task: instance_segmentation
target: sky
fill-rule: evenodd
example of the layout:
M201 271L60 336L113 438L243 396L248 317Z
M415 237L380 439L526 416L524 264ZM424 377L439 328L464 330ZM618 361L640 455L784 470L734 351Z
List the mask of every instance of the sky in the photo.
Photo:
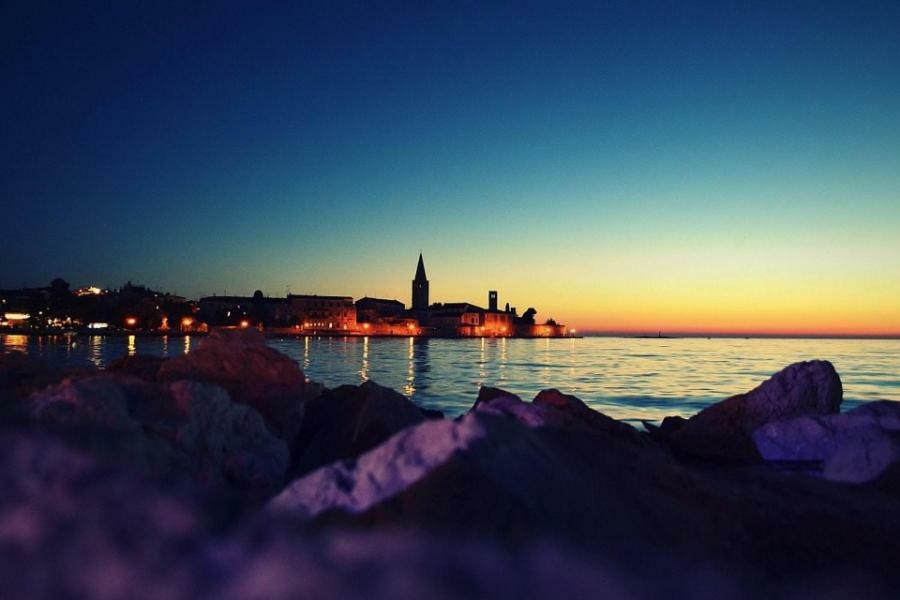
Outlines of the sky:
M488 289L499 290L500 300L588 331L627 332L900 334L900 2L399 2L149 3L28 3L6 5L1 23L3 239L0 286L43 285L60 275L75 285L119 286L128 279L185 295L313 293L409 299L418 252L424 253L433 300L485 303Z

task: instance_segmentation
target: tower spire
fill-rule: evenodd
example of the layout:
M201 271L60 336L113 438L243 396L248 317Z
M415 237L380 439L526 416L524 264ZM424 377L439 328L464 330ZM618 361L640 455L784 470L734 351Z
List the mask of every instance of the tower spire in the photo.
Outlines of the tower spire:
M429 302L429 283L426 275L423 257L420 251L415 276L412 282L412 310L427 310Z
M427 281L427 278L423 258L421 251L420 251L415 277L415 281Z

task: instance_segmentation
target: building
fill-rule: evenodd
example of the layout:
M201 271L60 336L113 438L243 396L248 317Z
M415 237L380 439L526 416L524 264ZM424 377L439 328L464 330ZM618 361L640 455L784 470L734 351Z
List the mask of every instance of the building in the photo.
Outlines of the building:
M237 326L248 320L252 310L253 297L241 296L212 296L200 298L197 318L202 322L214 326Z
M292 316L288 300L284 298L273 298L265 297L261 291L257 290L252 297L240 296L213 296L201 298L199 302L199 311L197 316L199 321L215 326L290 326Z
M287 298L292 320L304 331L355 331L357 327L357 321L356 308L352 297L341 296L296 295L290 294Z
M398 300L365 297L355 302L357 323L376 323L386 319L394 319L402 316L405 311L405 305Z

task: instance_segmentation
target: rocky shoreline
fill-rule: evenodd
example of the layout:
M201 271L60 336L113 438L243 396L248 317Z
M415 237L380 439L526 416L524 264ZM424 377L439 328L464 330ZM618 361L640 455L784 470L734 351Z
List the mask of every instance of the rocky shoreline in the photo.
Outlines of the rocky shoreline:
M399 393L370 382L328 389L307 381L295 361L270 348L257 332L212 333L191 354L169 359L130 356L101 371L55 371L16 352L0 355L0 570L5 589L17 597L163 598L333 598L760 597L894 597L900 587L900 403L873 402L841 414L842 389L839 375L826 360L791 364L754 389L713 404L687 420L676 416L640 430L608 417L558 390L544 390L529 402L500 389L482 388L468 413L454 420L418 407Z

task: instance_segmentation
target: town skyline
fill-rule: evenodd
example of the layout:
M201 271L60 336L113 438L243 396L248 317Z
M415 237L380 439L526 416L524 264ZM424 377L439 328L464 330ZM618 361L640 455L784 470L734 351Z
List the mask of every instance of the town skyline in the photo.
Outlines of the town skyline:
M423 254L420 250L411 291L407 285L406 294L350 294L340 290L296 290L287 285L281 293L258 288L239 290L222 289L221 293L179 294L178 290L158 286L137 280L127 279L121 286L109 285L80 284L72 286L72 291L77 295L92 295L103 291L125 289L134 285L168 295L185 298L202 306L204 300L214 300L218 297L238 298L242 297L248 301L260 294L267 299L299 297L345 298L354 300L388 300L402 303L409 312L414 312L417 282L424 275ZM570 334L595 335L650 336L654 334L679 337L796 337L851 338L855 337L895 339L900 338L900 331L852 331L790 330L709 329L699 328L674 329L670 328L618 329L595 327L576 321L564 326L562 330ZM451 304L462 304L476 307L497 306L499 290L484 288L480 297L476 293L463 300L458 297L429 297L429 287L431 280L425 279L424 306ZM541 309L538 313L540 320L560 321L550 312ZM509 307L510 298L500 295L499 305ZM520 311L534 308L530 302L519 306ZM512 304L514 314L517 308L513 297ZM33 287L50 289L46 284ZM483 303L484 296L494 296ZM437 285L437 289L441 291L445 286ZM65 283L70 284L63 278L58 278ZM417 310L423 310L421 302Z

